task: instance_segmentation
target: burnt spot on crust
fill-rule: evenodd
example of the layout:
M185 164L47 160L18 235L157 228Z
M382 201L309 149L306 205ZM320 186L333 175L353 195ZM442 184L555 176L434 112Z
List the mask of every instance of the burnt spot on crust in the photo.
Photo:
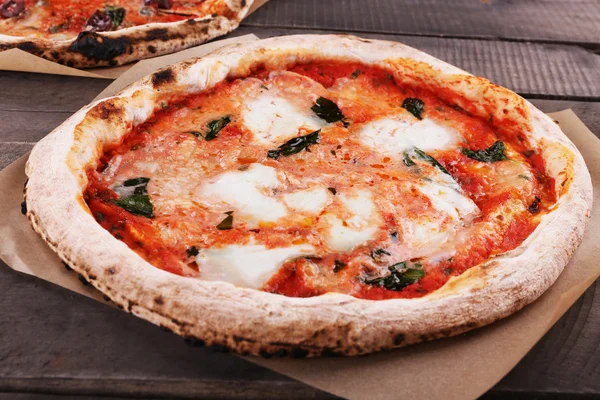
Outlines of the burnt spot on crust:
M143 38L146 42L151 42L155 40L161 40L164 42L171 39L178 39L184 36L179 33L169 33L169 30L164 28L153 29L149 30Z
M107 100L95 106L89 113L90 116L93 117L104 120L107 120L113 118L120 119L122 112L122 110L117 106L113 100Z
M78 274L78 278L81 283L85 286L89 285L89 283L82 275Z
M151 45L150 44L147 48L149 52L155 54L157 50L155 46Z
M31 42L24 42L17 45L17 47L21 50L34 54L39 54L43 53L43 50L38 47L35 43Z
M196 20L192 18L193 19L189 19L185 22L187 22L187 24L194 25L198 22Z
M27 211L27 205L25 199L21 204L21 213L24 215L26 215Z
M403 343L405 339L405 335L402 333L400 333L395 335L393 340L394 346L399 346Z
M305 349L299 347L295 347L294 349L293 347L290 354L292 358L305 358L308 354L309 352Z
M158 305L162 305L164 304L164 300L163 300L162 296L158 296L154 298L154 303Z
M233 338L233 340L237 343L243 342L256 343L256 340L242 337L237 335L234 335Z
M174 74L172 69L170 68L166 68L168 69L164 69L157 72L152 75L152 83L154 88L157 88L163 84L172 82L174 79Z
M132 52L132 43L130 38L125 37L111 38L100 35L94 32L85 31L80 33L68 49L67 51L79 53L88 58L101 61L117 62L113 60L118 56Z

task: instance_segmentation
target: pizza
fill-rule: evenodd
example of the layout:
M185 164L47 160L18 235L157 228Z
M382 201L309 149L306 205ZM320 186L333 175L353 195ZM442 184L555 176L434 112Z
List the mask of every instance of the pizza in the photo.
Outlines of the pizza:
M235 29L246 13L254 0L36 0L0 0L0 51L17 48L52 61L78 68L102 66L115 66L184 49L225 34Z
M223 48L203 58L193 59L159 70L112 97L87 105L35 146L27 163L26 210L34 229L67 264L123 309L202 344L224 346L244 354L278 355L361 354L458 334L505 317L538 298L557 278L580 242L591 210L592 188L589 173L581 156L556 123L517 94L399 43L344 36L305 35L275 38Z

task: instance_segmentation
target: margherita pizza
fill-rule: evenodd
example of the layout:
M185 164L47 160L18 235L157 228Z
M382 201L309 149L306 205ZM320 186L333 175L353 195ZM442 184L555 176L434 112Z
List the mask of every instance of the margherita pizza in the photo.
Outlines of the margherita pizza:
M514 93L401 44L348 37L311 35L277 38L224 48L210 55L162 69L111 98L101 100L78 112L35 147L27 165L26 212L34 227L66 263L125 310L187 337L252 354L360 354L457 334L507 316L539 297L556 279L581 241L591 206L591 180L581 155L552 120Z
M74 67L115 66L142 59L181 50L227 33L236 28L254 0L39 0L0 0L0 51L12 48L18 48L47 59Z

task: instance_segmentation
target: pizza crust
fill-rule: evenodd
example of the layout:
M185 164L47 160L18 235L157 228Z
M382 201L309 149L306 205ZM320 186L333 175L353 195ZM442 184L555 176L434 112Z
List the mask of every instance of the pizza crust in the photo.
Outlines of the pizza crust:
M458 334L508 316L536 299L556 280L581 241L592 205L591 178L580 153L552 120L516 94L399 43L367 40L341 35L304 35L270 39L224 48L202 58L189 60L158 71L135 83L113 97L96 102L79 111L34 147L26 168L29 179L26 189L27 215L33 227L63 260L123 309L180 335L208 345L220 345L244 354L307 356L320 355L357 355ZM511 251L470 269L435 292L421 298L372 301L335 293L308 298L293 298L235 286L229 283L186 278L163 271L151 265L101 227L90 214L82 197L87 181L85 170L96 163L105 145L118 142L131 127L144 122L168 95L199 93L228 77L243 76L258 66L281 67L297 62L323 58L351 60L388 67L396 79L441 87L440 96L465 107L473 114L486 118L491 115L495 124L507 134L525 132L546 158L549 176L555 177L559 199L553 210L543 217L538 227L522 245ZM477 106L468 106L470 100L477 100Z
M237 28L240 22L246 15L254 0L225 0L225 4L236 16L230 19L216 14L200 18L190 19L168 23L153 23L106 32L81 32L76 38L58 41L44 38L26 37L19 37L0 34L0 51L16 48L26 51L40 57L75 68L84 68L108 66L118 66L139 60L176 52L205 42L214 38L227 34Z

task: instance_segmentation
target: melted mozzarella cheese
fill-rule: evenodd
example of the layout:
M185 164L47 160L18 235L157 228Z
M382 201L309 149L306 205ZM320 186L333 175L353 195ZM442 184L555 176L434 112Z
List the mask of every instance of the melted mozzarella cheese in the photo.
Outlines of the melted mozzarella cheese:
M359 133L361 142L367 146L375 150L386 154L395 155L412 149L416 147L424 151L428 151L453 148L460 139L459 133L452 129L437 123L429 119L425 119L418 121L414 121L395 118L383 118L364 124Z
M324 125L324 121L314 115L309 108L305 111L300 110L284 98L276 96L266 90L257 97L250 100L245 103L246 110L243 113L243 123L249 130L253 132L256 142L267 146L271 146L282 143L298 135L299 129L303 127L312 131L319 129Z
M441 212L446 214L454 220L464 219L473 216L479 212L478 208L472 200L459 192L457 183L456 187L450 186L442 185L433 181L425 181L417 189L429 198L434 208Z
M230 245L220 248L201 250L196 258L200 271L202 279L209 280L219 280L229 282L239 286L260 289L279 268L284 262L290 259L313 254L314 248L307 244L268 249L264 245L252 243L245 245Z
M424 181L415 187L429 199L433 206L441 215L420 215L418 219L408 219L402 220L401 224L403 231L403 242L410 250L410 257L430 256L435 253L451 255L457 243L454 238L464 226L469 224L480 211L476 204L462 193L457 183L445 173L440 172L433 180Z
M327 213L320 219L326 226L325 242L327 246L334 251L348 251L361 244L373 239L381 223L381 219L376 206L369 191L363 189L359 189L349 193L343 193L338 196L347 212L352 216L343 220L338 215L331 213Z
M288 207L295 211L313 215L317 215L332 201L330 193L325 187L316 187L287 194L284 197L284 201Z
M271 197L273 189L280 188L282 184L275 169L261 164L252 164L246 171L233 171L222 173L215 178L203 184L198 191L197 196L198 201L210 207L216 207L223 211L232 207L236 212L235 218L240 218L247 222L250 227L256 227L261 222L273 222L286 215L287 211L286 207L275 199Z

